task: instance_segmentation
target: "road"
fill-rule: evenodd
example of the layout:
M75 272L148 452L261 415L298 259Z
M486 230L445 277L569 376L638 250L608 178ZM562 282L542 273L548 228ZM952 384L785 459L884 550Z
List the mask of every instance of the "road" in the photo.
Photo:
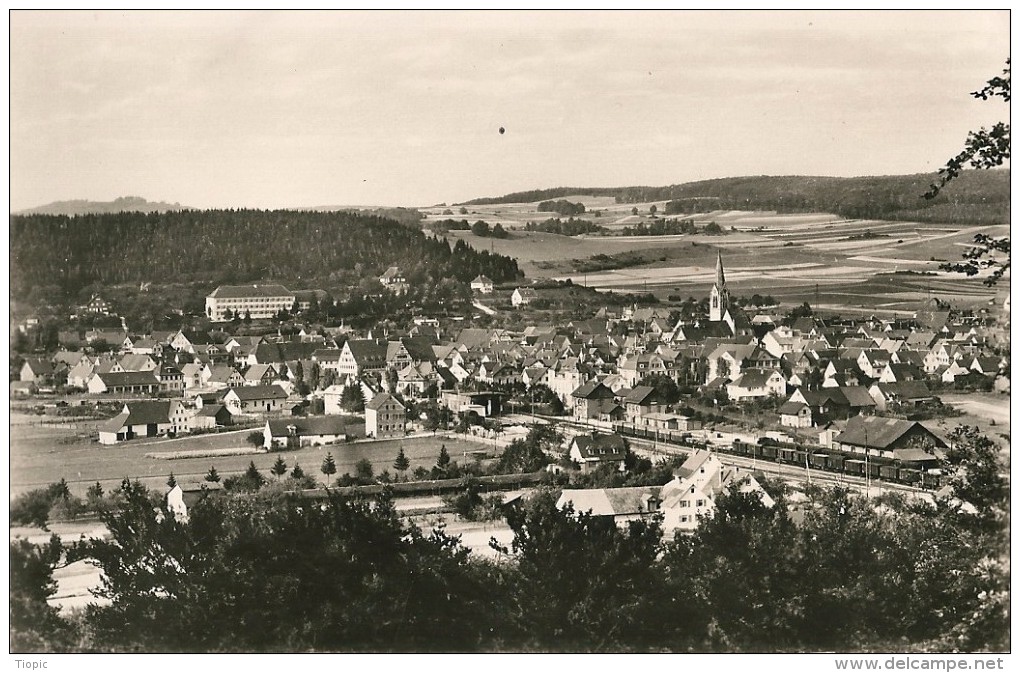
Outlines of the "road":
M474 307L491 316L497 314L497 311L477 301L473 301L472 304Z

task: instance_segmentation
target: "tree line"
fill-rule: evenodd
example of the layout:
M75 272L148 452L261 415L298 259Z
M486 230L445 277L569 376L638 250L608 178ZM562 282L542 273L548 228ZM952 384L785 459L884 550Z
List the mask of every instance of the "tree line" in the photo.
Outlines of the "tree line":
M523 276L513 258L476 250L461 241L452 246L445 238L430 236L418 229L388 219L345 212L334 213L246 210L211 210L156 213L122 213L74 217L35 215L10 217L12 294L25 297L32 288L49 287L52 294L72 296L83 286L93 284L109 285L147 281L170 282L242 283L269 279L328 278L338 274L377 275L390 265L399 265L411 283L437 282L445 277L467 282L480 273L500 282Z
M800 176L754 176L725 178L657 187L639 186L612 188L560 188L519 192L500 197L473 200L469 204L523 203L572 195L611 196L619 203L640 203L666 200L666 215L703 213L721 209L734 210L773 210L781 213L826 212L853 219L881 219L963 224L993 224L1009 222L1010 174L1009 169L988 171L957 171L954 191L923 198L930 185L942 177L935 173L898 176L876 176L847 178Z

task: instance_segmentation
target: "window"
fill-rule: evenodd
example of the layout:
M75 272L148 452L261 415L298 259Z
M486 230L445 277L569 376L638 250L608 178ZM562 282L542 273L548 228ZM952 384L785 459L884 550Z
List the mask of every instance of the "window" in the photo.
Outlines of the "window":
M682 500L680 503L680 507L685 508L689 507L689 500Z
M696 502L696 506L698 507L702 507L705 505L705 501L702 499L698 499Z

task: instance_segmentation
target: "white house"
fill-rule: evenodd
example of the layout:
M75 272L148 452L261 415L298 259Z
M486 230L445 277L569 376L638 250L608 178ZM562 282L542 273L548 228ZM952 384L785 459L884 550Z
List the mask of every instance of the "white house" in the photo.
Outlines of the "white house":
M483 275L479 275L475 279L471 281L470 286L472 290L485 294L491 294L494 290L494 285L492 280Z
M514 307L518 307L532 303L538 296L534 289L528 288L516 288L511 296L511 302Z
M734 466L724 466L714 454L705 450L695 450L678 470L674 479L662 487L660 494L663 517L663 529L668 534L678 530L686 532L693 532L699 524L698 518L714 514L717 497L733 484L741 493L756 493L766 507L773 507L775 502L747 469Z

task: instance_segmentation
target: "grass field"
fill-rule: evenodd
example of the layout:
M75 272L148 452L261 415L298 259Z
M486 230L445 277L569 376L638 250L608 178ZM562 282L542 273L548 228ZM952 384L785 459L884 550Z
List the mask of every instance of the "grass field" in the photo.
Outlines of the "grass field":
M729 288L733 294L770 294L786 304L807 301L834 310L914 311L917 302L933 295L961 307L976 308L984 305L997 294L981 284L981 279L937 271L943 261L961 259L976 233L1008 235L1010 225L962 226L869 220L847 220L828 213L778 214L771 212L718 211L692 216L699 225L713 220L729 232L721 236L688 235L657 237L590 236L569 237L520 230L527 221L539 221L552 215L538 212L535 203L471 206L467 215L454 214L454 218L502 223L513 235L508 239L479 238L468 232L451 232L450 237L462 238L474 246L514 257L529 278L553 277L596 288L638 292L652 291L663 298L671 294L700 297L706 295L714 279L716 252L722 251ZM580 216L612 230L650 221L649 204L616 204L611 198L576 196L565 200L585 203L587 210L600 209L603 215L596 219L591 212ZM580 272L578 262L599 254L610 256L636 251L640 264L629 258L625 268ZM425 209L432 218L443 218L442 209ZM905 271L933 273L925 276L896 273ZM661 214L666 203L654 202Z
M489 447L455 437L443 436L360 442L269 454L190 458L167 460L144 457L146 453L158 451L180 451L217 448L247 447L245 439L249 431L158 441L130 442L109 446L100 445L83 434L83 428L51 427L33 422L36 418L14 414L11 425L11 496L65 478L75 494L82 495L89 485L98 481L106 488L116 486L125 476L140 480L151 487L162 487L171 470L179 481L201 481L212 465L223 477L243 472L252 460L268 479L269 469L280 454L292 468L296 460L308 474L322 478L319 468L328 451L333 454L339 474L354 473L358 460L369 459L376 473L386 470L395 473L392 465L401 445L410 461L412 470L419 466L430 468L435 462L443 443L454 460L464 462L464 453Z

